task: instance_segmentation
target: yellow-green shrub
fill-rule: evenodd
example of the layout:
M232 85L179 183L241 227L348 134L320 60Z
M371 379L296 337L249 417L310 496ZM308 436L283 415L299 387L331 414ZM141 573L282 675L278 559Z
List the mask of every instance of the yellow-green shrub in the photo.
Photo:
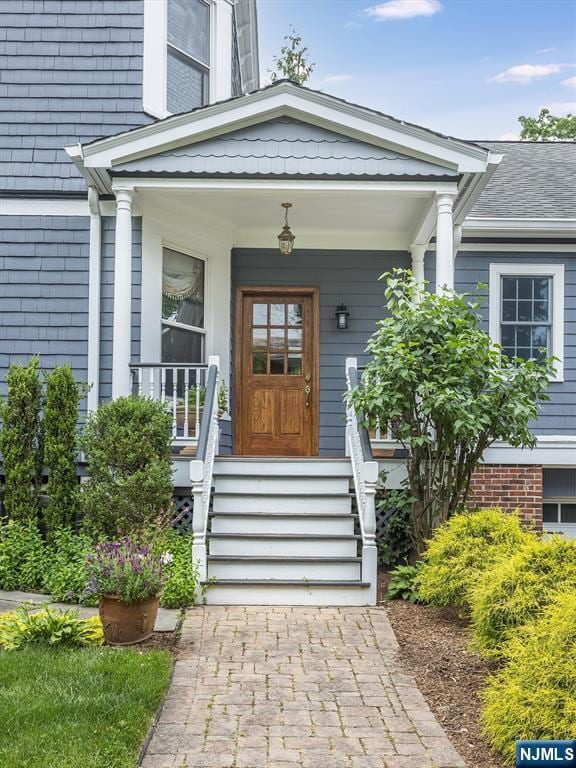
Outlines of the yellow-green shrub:
M507 514L497 509L484 509L479 511L457 514L437 529L428 546L424 556L425 563L417 578L417 585L420 596L426 602L439 606L453 605L468 608L470 591L476 584L481 574L504 558L508 558L524 544L535 539L534 535L523 530L516 515Z
M558 592L576 588L576 542L558 537L546 541L536 540L527 544L510 559L502 561L490 571L485 571L472 593L472 609L471 613L475 646L486 656L501 656L503 647L517 628L535 620L554 599Z
M515 749L514 744L516 739L574 739L576 724L576 592L559 593L536 622L523 628L509 643L506 649L507 666L490 679L484 694L483 726L492 744L513 763Z
M41 610L35 610L32 606L23 605L15 611L0 615L0 649L9 650L16 650L27 644L78 646L103 645L103 630L99 616L87 618L82 618L78 611L68 610L62 611L47 607Z

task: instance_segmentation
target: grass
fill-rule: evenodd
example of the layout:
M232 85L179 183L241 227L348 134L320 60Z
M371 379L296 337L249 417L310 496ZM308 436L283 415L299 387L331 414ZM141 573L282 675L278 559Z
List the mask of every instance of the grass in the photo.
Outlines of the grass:
M105 648L72 650L32 646L21 650L0 652L0 767L5 768L135 768L142 743L169 682L172 660L167 652L154 650L146 652Z

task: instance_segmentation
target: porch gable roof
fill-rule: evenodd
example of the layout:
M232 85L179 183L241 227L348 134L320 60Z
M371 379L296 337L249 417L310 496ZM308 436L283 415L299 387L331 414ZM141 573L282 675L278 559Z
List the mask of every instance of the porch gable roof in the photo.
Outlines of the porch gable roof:
M191 176L323 178L414 179L455 180L459 175L456 169L410 156L404 153L372 144L329 129L289 117L273 119L200 141L180 146L113 166L110 171L111 176Z

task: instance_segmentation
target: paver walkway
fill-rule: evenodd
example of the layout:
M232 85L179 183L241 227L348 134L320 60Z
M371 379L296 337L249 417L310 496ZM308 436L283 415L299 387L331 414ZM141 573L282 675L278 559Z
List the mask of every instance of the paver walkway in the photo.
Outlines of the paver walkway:
M180 653L176 663L173 681L158 723L142 763L142 768L361 768L460 768L465 766L410 677L399 672L396 641L384 608L331 608L210 606L191 609L184 623Z

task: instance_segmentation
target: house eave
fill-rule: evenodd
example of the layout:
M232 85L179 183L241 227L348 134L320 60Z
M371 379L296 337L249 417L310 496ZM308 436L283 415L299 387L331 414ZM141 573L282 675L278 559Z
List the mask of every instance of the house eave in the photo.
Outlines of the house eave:
M563 238L576 237L576 218L516 218L468 217L463 223L463 230L466 237L520 237Z

